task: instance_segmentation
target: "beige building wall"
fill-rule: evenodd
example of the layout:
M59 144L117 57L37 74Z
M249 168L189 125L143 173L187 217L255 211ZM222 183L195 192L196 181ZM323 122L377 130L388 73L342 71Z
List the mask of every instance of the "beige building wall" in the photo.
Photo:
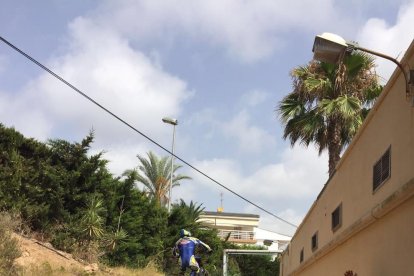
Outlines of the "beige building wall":
M292 239L288 248L282 256L282 264L281 275L344 275L345 271L351 270L360 275L414 275L414 109L412 103L405 98L405 81L402 72L397 68L384 89L382 94L357 135L342 157L334 175L328 182L314 203ZM373 166L389 148L391 148L391 177L373 192ZM331 226L332 212L341 204L342 206L342 225L334 232ZM414 43L412 43L402 61L403 64L410 64L414 69ZM318 237L318 248L312 251L311 238L316 232ZM303 261L300 263L300 254L303 249Z

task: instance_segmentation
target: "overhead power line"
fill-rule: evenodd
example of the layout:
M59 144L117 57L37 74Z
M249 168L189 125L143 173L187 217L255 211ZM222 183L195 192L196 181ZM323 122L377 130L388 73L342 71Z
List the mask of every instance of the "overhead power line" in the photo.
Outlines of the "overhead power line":
M0 40L19 53L56 78L88 100L99 107L106 112L128 127L148 140L166 152L179 160L194 170L207 178L216 184L233 194L252 205L266 213L287 224L296 228L299 227L298 226L276 215L251 201L234 191L219 182L197 168L178 156L174 154L169 150L136 128L93 99L60 76L38 61L29 55L7 40L0 36Z

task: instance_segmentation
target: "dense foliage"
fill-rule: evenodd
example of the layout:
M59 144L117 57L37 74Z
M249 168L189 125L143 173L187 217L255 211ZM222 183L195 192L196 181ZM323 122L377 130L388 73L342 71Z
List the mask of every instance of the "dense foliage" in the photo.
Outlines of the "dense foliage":
M50 140L45 143L27 138L12 128L8 128L0 124L0 210L20 215L30 229L38 233L59 249L72 253L76 256L90 262L100 261L113 266L143 267L150 262L157 265L168 275L178 272L177 260L172 257L172 248L178 238L179 229L186 228L213 248L213 254L207 255L203 252L196 252L207 261L205 265L212 275L221 275L223 249L235 247L219 239L215 230L202 228L197 221L203 209L201 205L191 202L187 205L183 200L173 205L170 215L165 207L165 193L159 198L156 193L147 193L152 184L158 184L155 176L155 182L149 182L145 191L138 189L137 183L145 181L140 172L145 174L156 168L162 168L158 180L168 178L168 158L159 158L152 153L148 154L151 166L140 170L128 170L120 177L113 176L109 171L102 153L92 154L89 151L95 135L91 132L82 141L73 143L60 139ZM240 273L254 268L254 262L245 267L241 261L240 265L235 265ZM140 166L144 167L145 159L139 156ZM177 174L177 181L188 177ZM174 172L180 167L176 165ZM249 275L247 271L241 275Z
M233 265L230 269L234 271L240 271L241 275L269 276L271 275L278 276L280 267L279 266L279 260L277 259L272 260L272 257L268 255L230 255L230 258L233 258ZM240 248L244 249L255 250L262 250L266 248L259 246L251 245L249 246L244 246Z

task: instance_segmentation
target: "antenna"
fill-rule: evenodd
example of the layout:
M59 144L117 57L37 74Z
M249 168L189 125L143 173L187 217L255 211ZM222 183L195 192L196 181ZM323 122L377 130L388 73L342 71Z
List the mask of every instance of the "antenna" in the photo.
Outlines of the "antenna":
M221 192L220 195L220 206L217 210L218 212L222 212L224 211L223 202L223 192Z

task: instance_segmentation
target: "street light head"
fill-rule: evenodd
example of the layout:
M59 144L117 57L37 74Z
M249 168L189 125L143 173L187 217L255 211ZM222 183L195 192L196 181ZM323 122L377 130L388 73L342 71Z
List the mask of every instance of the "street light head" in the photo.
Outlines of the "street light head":
M167 117L163 117L165 118L162 118L162 120L165 124L166 123L173 125L178 125L178 120L176 119L171 118Z
M345 40L341 37L335 34L329 33L324 33L321 35L316 35L312 51L315 53L313 59L334 64L338 62L347 49L348 45Z
M406 94L407 98L412 97L414 107L414 97L411 91L414 86L414 70L409 69L408 73L399 61L394 58L384 54L368 49L358 46L358 44L354 42L347 42L341 37L335 34L329 33L324 33L321 35L316 35L312 51L314 52L314 59L317 60L334 64L339 62L344 56L345 52L351 52L354 50L358 50L387 59L393 62L400 68L405 80L406 86Z

